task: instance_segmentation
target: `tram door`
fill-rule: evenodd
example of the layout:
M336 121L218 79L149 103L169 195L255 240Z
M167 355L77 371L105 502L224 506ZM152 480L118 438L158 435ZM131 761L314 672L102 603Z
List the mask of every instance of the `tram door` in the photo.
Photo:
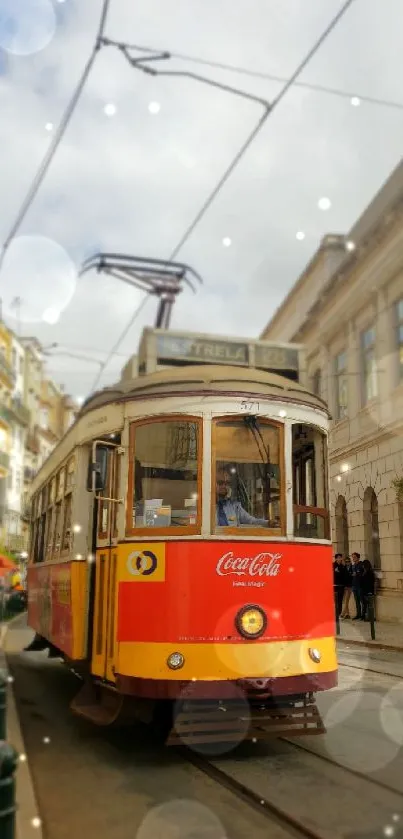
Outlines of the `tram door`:
M107 460L105 471L106 477L104 488L95 494L97 510L95 565L95 593L93 617L92 668L93 674L113 682L115 681L114 669L115 657L117 613L117 539L118 535L117 522L119 499L119 469L120 459L116 446L102 443Z

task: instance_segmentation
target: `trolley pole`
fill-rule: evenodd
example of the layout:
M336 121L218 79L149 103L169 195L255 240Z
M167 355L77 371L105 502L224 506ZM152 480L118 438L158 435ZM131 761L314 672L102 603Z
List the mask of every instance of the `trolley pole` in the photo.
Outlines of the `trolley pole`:
M0 833L1 839L15 839L16 817L16 789L15 774L17 765L18 757L17 753L14 748L4 741L0 741Z

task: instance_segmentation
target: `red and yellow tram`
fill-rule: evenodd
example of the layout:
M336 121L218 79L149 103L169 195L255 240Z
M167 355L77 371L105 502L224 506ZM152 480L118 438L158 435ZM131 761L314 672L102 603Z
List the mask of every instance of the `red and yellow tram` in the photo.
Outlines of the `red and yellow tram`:
M88 398L75 423L35 477L32 493L32 530L28 574L28 623L37 632L30 649L49 649L52 655L61 656L84 680L71 709L103 726L131 716L150 721L172 719L168 743L263 737L273 733L313 734L324 730L313 695L337 685L331 545L329 527L327 461L328 410L323 402L298 383L297 347L245 341L245 363L238 343L147 329L137 375L124 374L121 382ZM267 366L258 363L259 351Z

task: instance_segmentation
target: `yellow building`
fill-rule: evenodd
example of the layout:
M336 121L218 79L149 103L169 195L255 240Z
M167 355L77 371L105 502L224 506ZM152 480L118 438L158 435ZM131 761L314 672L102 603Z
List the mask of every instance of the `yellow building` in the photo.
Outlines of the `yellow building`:
M5 519L7 504L7 494L10 463L10 455L12 440L12 419L9 408L15 379L12 363L12 336L5 324L0 317L0 545L5 543Z
M309 264L262 333L262 339L303 343L305 348L307 376L313 390L327 400L333 417L330 439L330 489L334 548L346 554L356 550L373 562L379 580L378 615L384 619L401 619L403 612L403 162L395 170L348 236L327 236Z

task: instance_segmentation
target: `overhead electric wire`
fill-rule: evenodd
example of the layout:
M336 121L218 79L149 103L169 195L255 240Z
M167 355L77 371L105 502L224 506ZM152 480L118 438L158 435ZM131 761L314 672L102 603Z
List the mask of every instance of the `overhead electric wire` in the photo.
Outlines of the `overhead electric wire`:
M327 38L332 32L341 19L355 0L346 0L342 7L322 34L317 40L276 97L274 99L255 127L241 147L204 203L192 223L191 223L170 255L169 260L173 260L185 244L227 181L228 179L260 132L275 108L281 101Z
M63 115L53 139L37 172L5 241L0 256L0 270L3 263L5 255L12 241L19 229L44 179L72 117L98 53L102 46L102 41L111 0L103 0L102 10L94 45L91 53L72 96Z
M169 58L215 69L219 69L236 74L284 84L288 78L263 71L254 70L244 67L199 57L175 51L164 52L160 51L165 58ZM346 99L358 99L369 104L403 110L403 102L399 102L380 97L374 97L363 94L356 90L352 92L312 82L295 81L293 86ZM153 54L158 52L157 48L146 47L105 38L101 39L104 44L118 47L118 48Z
M204 203L193 221L188 227L171 254L168 261L172 261L187 241L239 163L265 124L272 112L298 78L312 58L335 28L355 0L347 0L318 39L268 108L239 150ZM111 353L116 352L136 319L138 312L135 312L129 321L113 347ZM109 360L107 360L95 382L96 386Z
M118 339L109 352L107 357L100 367L100 369L96 377L92 386L92 391L94 391L98 384L103 373L113 356L117 354L117 350L121 343L124 339L144 307L150 295L146 293L141 302L131 317L130 320Z

